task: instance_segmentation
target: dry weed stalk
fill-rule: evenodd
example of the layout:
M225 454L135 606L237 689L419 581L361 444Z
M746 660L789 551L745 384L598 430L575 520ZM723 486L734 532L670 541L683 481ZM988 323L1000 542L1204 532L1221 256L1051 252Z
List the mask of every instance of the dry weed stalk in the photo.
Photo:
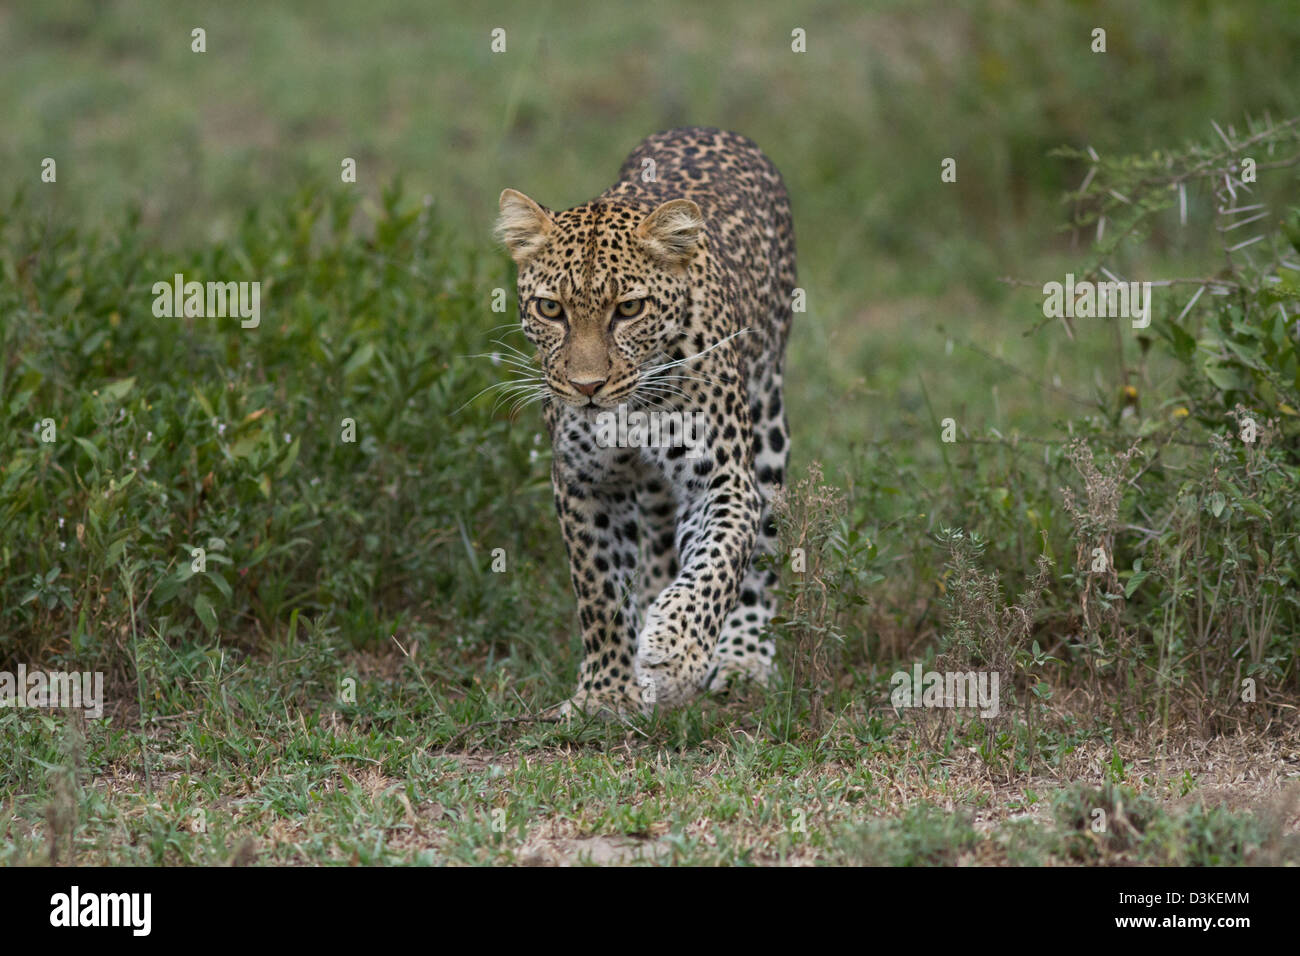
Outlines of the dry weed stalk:
M1115 538L1121 527L1119 516L1129 463L1141 453L1136 442L1125 451L1115 455L1104 470L1098 467L1092 449L1081 439L1075 439L1068 448L1065 455L1084 481L1084 500L1080 502L1072 488L1061 488L1063 505L1074 526L1076 549L1075 571L1082 584L1080 592L1080 610L1082 621L1082 642L1093 647L1094 657L1127 653L1133 636L1125 630L1121 621L1124 601L1115 561ZM1104 636L1108 636L1112 643L1107 651ZM1089 667L1095 679L1094 663L1090 659Z
M786 606L778 621L778 630L787 636L787 658L790 662L792 687L808 692L810 709L810 731L818 735L825 725L825 687L835 673L841 638L836 626L837 613L832 601L832 587L826 552L845 510L844 497L839 490L825 483L820 463L812 462L806 476L791 489L783 488L774 495L772 504L779 528L780 554L795 574L795 582L789 590Z

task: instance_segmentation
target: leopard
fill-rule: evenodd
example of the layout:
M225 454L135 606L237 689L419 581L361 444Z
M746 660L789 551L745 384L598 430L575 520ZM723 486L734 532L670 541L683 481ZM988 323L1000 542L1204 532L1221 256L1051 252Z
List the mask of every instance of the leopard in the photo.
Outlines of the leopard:
M551 487L576 601L582 653L575 693L555 709L559 715L651 713L676 709L702 693L729 693L740 681L766 685L775 673L775 597L778 533L774 504L785 482L790 446L784 391L785 354L798 290L793 219L785 183L778 169L750 138L718 128L688 127L652 134L631 150L612 185L591 201L558 212L511 188L501 192L495 234L515 264L519 321L526 341L551 445Z

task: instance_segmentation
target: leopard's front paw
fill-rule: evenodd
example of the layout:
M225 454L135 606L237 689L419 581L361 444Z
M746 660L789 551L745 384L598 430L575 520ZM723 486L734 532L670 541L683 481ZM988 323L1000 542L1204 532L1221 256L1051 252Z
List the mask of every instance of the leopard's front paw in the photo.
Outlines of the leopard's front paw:
M656 709L671 709L683 704L698 694L707 674L707 656L689 640L661 622L650 621L638 640L638 650L634 663L634 672L639 686L642 711L648 714Z
M742 659L717 661L708 679L709 691L717 693L751 682L760 686L770 685L776 670L771 660L752 655Z
M551 713L555 716L566 719L570 719L581 714L607 719L614 719L639 713L642 707L640 687L633 684L629 684L617 690L607 689L599 692L593 691L579 690L571 697L554 708Z

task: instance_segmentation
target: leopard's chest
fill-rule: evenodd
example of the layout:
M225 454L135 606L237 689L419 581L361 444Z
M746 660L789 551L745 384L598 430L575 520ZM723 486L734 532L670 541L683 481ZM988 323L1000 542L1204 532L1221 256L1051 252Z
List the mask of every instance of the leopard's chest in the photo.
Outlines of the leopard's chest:
M631 487L650 478L660 478L687 497L706 486L713 459L712 441L715 424L710 422L704 412L695 408L660 409L624 405L597 411L560 410L549 417L556 473L569 479L606 488Z

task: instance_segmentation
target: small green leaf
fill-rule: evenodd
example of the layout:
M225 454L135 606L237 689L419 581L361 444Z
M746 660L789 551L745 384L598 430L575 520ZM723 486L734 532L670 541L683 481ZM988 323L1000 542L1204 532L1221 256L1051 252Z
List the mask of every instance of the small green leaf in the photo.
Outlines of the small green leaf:
M213 583L225 598L229 601L232 595L232 588L221 573L214 569L209 569L206 573L206 578Z
M1226 505L1226 498L1222 492L1215 492L1210 495L1209 504L1210 510L1214 517L1218 518L1222 513Z
M276 471L276 477L283 478L293 466L299 454L301 439L298 438L293 441Z
M1124 595L1126 599L1131 598L1143 581L1149 576L1150 572L1136 569L1131 575L1126 585Z
M1268 511L1256 502L1249 499L1243 499L1241 505L1244 511L1251 516L1267 520L1271 517Z
M1242 390L1246 388L1246 380L1240 373L1223 366L1208 362L1203 365L1204 375L1218 388L1225 391Z
M209 418L215 418L216 416L212 406L208 400L196 386L193 389L193 393L200 406Z
M94 464L99 464L101 458L101 453L97 447L90 441L79 436L74 436L74 440L86 453Z
M218 625L216 612L211 602L206 596L200 594L194 599L193 609L209 633L215 633Z
M160 608L174 598L179 592L184 582L190 575L186 573L175 572L166 576L155 588L150 599L150 605ZM186 569L188 573L188 564Z
M367 342L359 347L348 360L344 365L343 372L345 376L350 375L364 366L372 359L375 353L375 346L371 343Z
M129 377L109 384L101 389L101 396L107 399L111 399L115 401L122 401L135 385L135 377Z
M237 459L248 457L254 450L260 442L262 438L262 433L259 431L240 437L230 448L231 456Z

